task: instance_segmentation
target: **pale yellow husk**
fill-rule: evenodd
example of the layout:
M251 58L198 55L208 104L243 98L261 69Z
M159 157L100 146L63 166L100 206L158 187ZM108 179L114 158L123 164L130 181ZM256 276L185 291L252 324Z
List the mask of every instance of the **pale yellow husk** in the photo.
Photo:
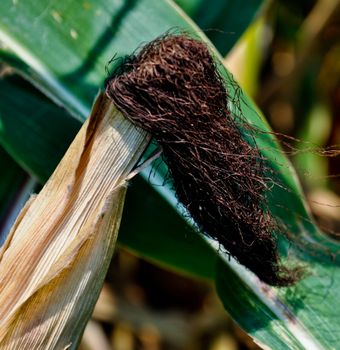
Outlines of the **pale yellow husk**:
M5 244L0 252L0 349L75 349L77 345L97 299L114 249L123 206L126 188L126 179L149 142L149 136L126 120L101 93L97 99L90 118L83 126L56 170L39 194L31 198L17 219Z

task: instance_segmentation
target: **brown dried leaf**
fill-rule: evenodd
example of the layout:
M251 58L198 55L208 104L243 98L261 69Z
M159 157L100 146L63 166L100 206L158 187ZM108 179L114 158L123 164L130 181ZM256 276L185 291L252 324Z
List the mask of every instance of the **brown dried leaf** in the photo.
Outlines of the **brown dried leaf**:
M90 118L83 126L51 178L37 196L29 201L18 217L5 244L0 252L0 349L72 349L76 347L95 304L113 253L121 217L126 189L126 179L150 140L149 136L126 120L102 94L97 99Z

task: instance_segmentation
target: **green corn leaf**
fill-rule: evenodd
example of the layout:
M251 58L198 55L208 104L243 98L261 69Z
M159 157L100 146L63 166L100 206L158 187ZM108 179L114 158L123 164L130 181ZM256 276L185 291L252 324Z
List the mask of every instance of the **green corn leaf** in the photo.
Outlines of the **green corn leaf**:
M13 203L16 195L20 190L27 177L27 175L13 159L9 155L1 146L0 149L0 170L1 168L0 177L0 227L3 228L5 224L6 218L9 214L11 207L11 203ZM0 244L4 241L5 237L0 236Z
M224 55L231 49L243 32L245 31L249 24L259 12L262 6L265 1L259 0L243 0L241 5L239 0L174 0L195 22L204 32L221 54Z
M18 162L18 163L35 177L41 181L46 181L49 177L57 165L81 126L80 122L70 117L66 111L54 104L39 92L18 76L7 76L0 80L0 137L1 143L6 149Z
M164 264L214 280L222 302L238 323L260 342L274 349L336 349L340 325L336 321L340 310L337 301L337 292L340 282L337 253L338 244L326 238L315 226L309 216L294 172L269 133L258 137L257 142L271 161L272 167L278 171L277 180L285 187L275 186L268 196L269 205L273 213L286 224L292 237L292 243L288 244L283 238L280 243L281 255L287 259L293 258L306 265L309 275L294 287L279 290L263 286L253 275L225 256L209 241L188 231L179 221L166 230L160 222L145 228L147 237L143 240L137 226L128 228L124 244L131 245L132 249ZM115 53L120 57L133 51L142 43L150 40L172 28L179 27L193 33L199 30L171 1L89 1L81 5L69 0L51 1L47 7L43 0L38 0L33 3L5 0L0 5L3 15L0 21L0 38L7 52L3 55L25 75L55 101L63 105L68 111L82 121L88 114L93 97L105 77L104 66ZM250 122L265 130L269 128L251 101L243 94L227 72L220 68L226 79L231 100L240 101L242 113ZM174 194L166 187L154 187L178 211ZM148 215L152 215L157 207L151 200ZM177 225L184 227L179 234L170 231ZM131 196L131 207L139 202ZM237 111L237 106L231 103L230 107ZM132 242L137 236L140 241Z

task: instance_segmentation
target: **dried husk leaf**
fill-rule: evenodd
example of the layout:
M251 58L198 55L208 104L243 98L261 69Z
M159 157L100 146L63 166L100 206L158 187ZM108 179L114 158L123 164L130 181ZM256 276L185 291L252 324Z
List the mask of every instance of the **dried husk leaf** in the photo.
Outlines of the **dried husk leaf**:
M114 248L121 217L126 189L126 179L150 140L149 135L134 126L121 115L102 93L97 98L90 118L83 126L51 178L38 195L30 199L18 217L0 253L0 349L72 349L76 348L99 294Z

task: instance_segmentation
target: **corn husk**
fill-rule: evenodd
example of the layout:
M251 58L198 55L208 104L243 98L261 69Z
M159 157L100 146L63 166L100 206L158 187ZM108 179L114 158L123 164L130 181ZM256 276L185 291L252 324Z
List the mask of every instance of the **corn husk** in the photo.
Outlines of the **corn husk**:
M96 302L113 253L123 208L127 178L150 140L149 136L126 120L114 107L102 93L97 98L90 118L83 126L52 176L37 197L33 195L19 215L0 253L0 349L75 349Z

